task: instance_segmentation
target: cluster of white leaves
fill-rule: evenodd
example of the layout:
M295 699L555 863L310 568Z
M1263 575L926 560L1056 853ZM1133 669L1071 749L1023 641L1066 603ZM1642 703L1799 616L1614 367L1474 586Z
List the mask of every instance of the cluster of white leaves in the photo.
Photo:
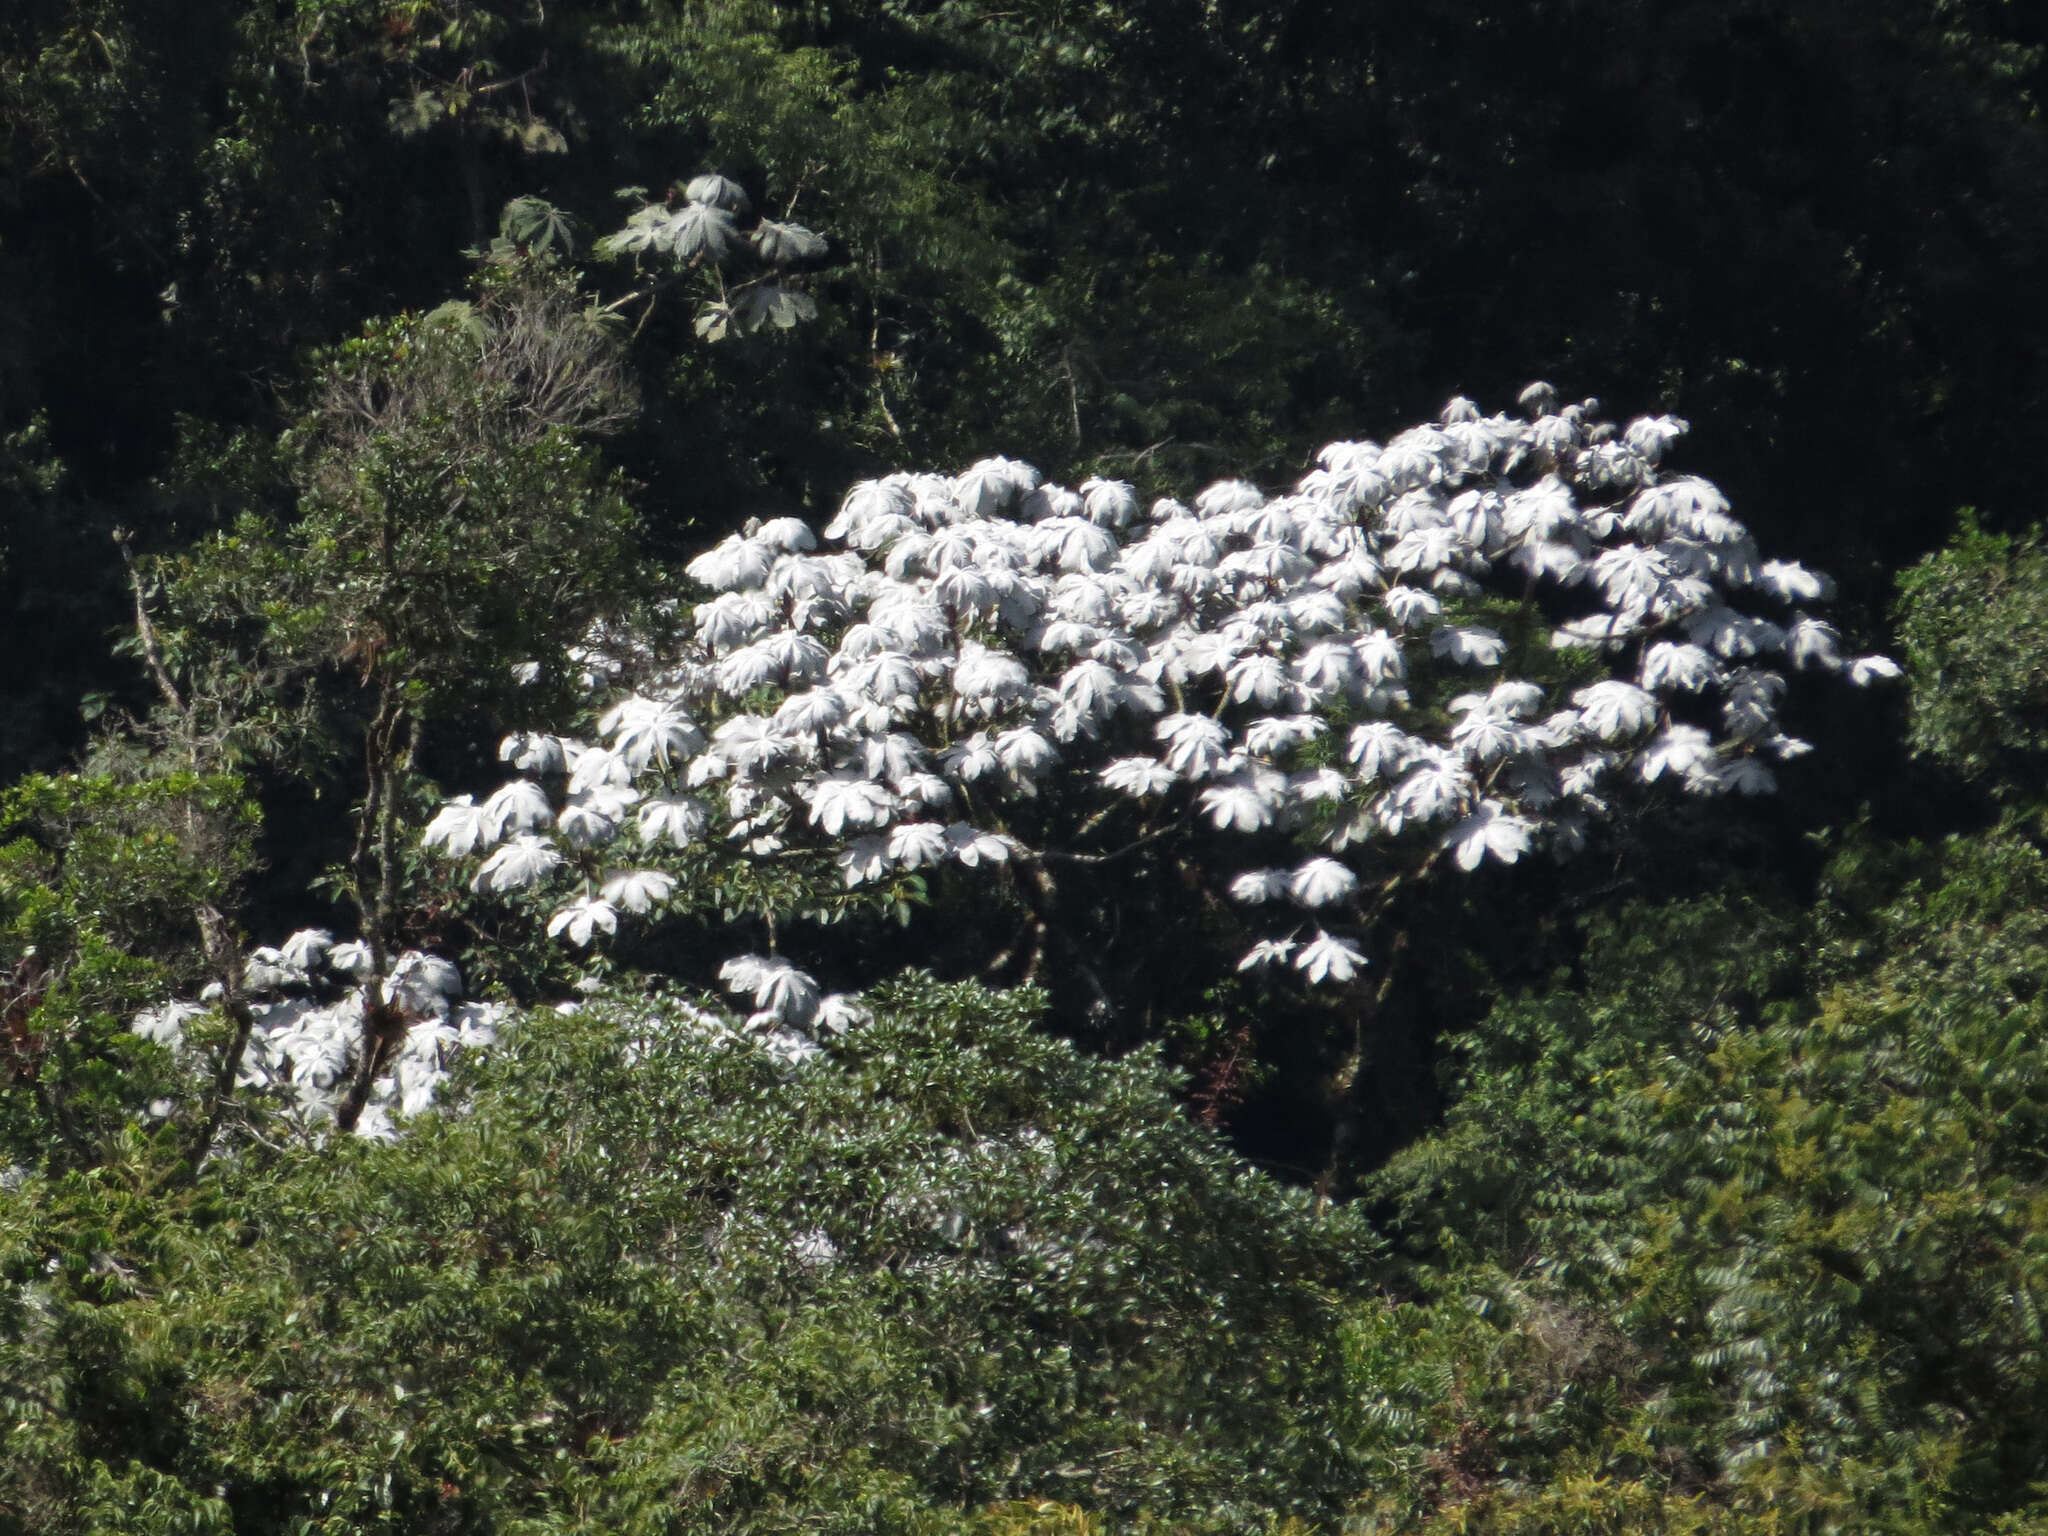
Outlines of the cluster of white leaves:
M826 239L799 224L755 217L745 189L722 175L706 173L689 181L681 199L644 203L629 216L623 229L597 242L598 254L652 261L678 269L708 268L722 273L717 297L700 306L694 330L702 338L716 342L733 332L753 332L767 325L784 330L817 316L816 301L789 279L793 271L826 255Z
M1787 670L1834 673L1859 686L1897 675L1884 657L1848 658L1834 629L1807 610L1828 593L1824 577L1763 555L1713 485L1663 468L1683 421L1648 417L1620 430L1538 384L1513 417L1453 399L1437 421L1380 441L1332 443L1293 491L1274 497L1234 480L1146 508L1123 483L1046 484L1028 464L988 458L956 476L900 473L856 486L821 536L797 518L753 524L703 553L687 570L711 595L693 608L694 640L675 655L609 635L584 657L597 739L515 735L503 753L524 777L442 808L424 841L475 865L474 888L502 894L582 882L549 929L580 945L673 894L659 863L674 848L710 848L759 863L829 851L850 890L939 866L989 870L1040 856L1003 829L1019 802L1056 797L1073 837L1181 832L1296 861L1221 879L1234 897L1361 933L1385 878L1444 859L1463 870L1576 848L1619 796L1655 786L1698 796L1769 792L1777 764L1807 749L1779 727ZM1561 697L1502 673L1512 646L1479 610L1500 599L1558 647L1597 653L1610 675ZM1290 966L1309 982L1351 982L1366 962L1358 945L1320 927L1260 941L1243 964ZM810 1025L821 1003L815 982L781 961L751 956L730 962L723 978L782 1024Z
M274 994L252 1004L254 1024L239 1070L239 1086L271 1090L285 1099L307 1127L331 1123L348 1089L362 1043L366 988L378 986L381 997L397 1004L410 1027L375 1081L355 1129L358 1135L385 1141L396 1135L399 1121L428 1109L459 1051L490 1048L511 1016L503 1004L463 1002L460 971L448 960L414 951L401 956L387 979L375 980L368 947L356 942L336 943L325 930L303 930L280 947L255 949L244 964L243 986L253 994ZM129 1026L137 1034L175 1049L183 1046L187 1024L207 1014L221 993L216 985L198 1002L169 1002L138 1015Z
M281 946L258 948L245 961L242 985L252 996L253 1027L239 1068L237 1087L270 1092L307 1131L331 1126L353 1078L362 1044L364 1011L373 987L409 1021L405 1036L378 1072L354 1132L382 1142L396 1139L405 1120L429 1110L459 1054L490 1050L516 1015L503 1003L464 1001L462 976L452 961L413 950L399 957L388 977L377 983L368 947L353 941L338 944L326 930L302 930ZM857 995L819 993L816 982L783 959L747 956L729 963L720 975L732 992L751 997L757 1011L738 1024L712 1010L670 1000L658 1018L708 1041L759 1051L787 1067L800 1067L821 1057L824 1041L872 1021L872 1012ZM132 1033L175 1050L184 1049L188 1026L209 1016L225 994L215 983L197 1001L172 1001L144 1011L129 1021ZM586 978L579 991L602 991L596 978ZM577 1010L582 1002L564 1002L561 1011Z
M754 1010L746 1021L747 1029L763 1040L772 1055L797 1065L820 1054L819 1036L836 1037L872 1020L872 1013L856 994L822 994L816 980L782 957L747 954L733 958L720 967L719 978L729 993L751 1000Z

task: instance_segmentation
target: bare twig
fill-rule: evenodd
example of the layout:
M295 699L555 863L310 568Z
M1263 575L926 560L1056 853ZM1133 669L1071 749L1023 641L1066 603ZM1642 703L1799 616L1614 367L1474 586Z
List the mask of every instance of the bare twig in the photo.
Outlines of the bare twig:
M782 215L782 221L787 222L792 218L808 178L818 167L818 162L807 160L799 175Z
M876 400L883 421L892 436L900 443L905 442L905 436L889 405L883 381L884 373L883 356L879 339L879 302L873 302L870 308L870 366L874 376ZM871 247L869 255L870 263L878 284L883 272L879 248Z
M1078 385L1073 365L1073 349L1069 346L1062 351L1062 366L1067 387L1072 439L1077 446L1083 438L1078 391Z
M1180 830L1180 823L1170 823L1137 839L1121 848L1103 854L1086 854L1072 853L1061 850L1046 850L1040 856L1046 859L1080 865L1101 865L1122 859Z
M112 534L127 574L133 598L136 628L144 659L152 679L166 702L180 717L189 718L189 710L163 661L161 649L149 611L143 579L132 551L132 537L128 529L116 527Z

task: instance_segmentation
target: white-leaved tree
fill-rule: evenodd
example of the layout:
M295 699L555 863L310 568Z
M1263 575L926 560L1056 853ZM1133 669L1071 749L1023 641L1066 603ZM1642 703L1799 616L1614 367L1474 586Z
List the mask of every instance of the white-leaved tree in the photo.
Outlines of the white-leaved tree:
M1057 861L1192 849L1254 934L1239 968L1281 968L1318 987L1363 986L1374 928L1406 885L1439 872L1575 852L1601 820L1633 797L1758 795L1773 790L1777 766L1808 749L1779 726L1789 671L1836 674L1859 687L1897 674L1884 657L1850 658L1817 607L1826 578L1766 556L1711 483L1665 469L1684 422L1664 415L1617 427L1539 384L1522 393L1520 415L1486 414L1465 398L1390 440L1332 443L1293 490L1276 496L1234 480L1146 508L1123 483L1046 484L1029 465L992 457L955 476L906 472L856 486L822 533L794 517L750 524L688 565L703 595L680 649L617 633L595 637L584 657L594 736L521 733L502 752L520 775L485 798L448 803L425 831L425 843L462 862L476 891L544 903L552 933L581 946L715 877L724 891L755 890L770 921L776 872L825 870L848 896L887 900L938 867L1006 880L1038 911ZM724 975L781 1026L816 1022L822 989L784 957L740 956Z

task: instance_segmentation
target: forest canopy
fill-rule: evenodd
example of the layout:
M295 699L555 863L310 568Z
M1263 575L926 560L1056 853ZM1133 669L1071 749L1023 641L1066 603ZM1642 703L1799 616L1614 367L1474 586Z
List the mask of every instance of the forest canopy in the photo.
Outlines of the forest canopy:
M1027 4L452 0L32 0L0 16L0 573L11 648L0 751L0 1531L1951 1532L2048 1530L2043 1020L2047 575L2030 460L2044 429L2042 19L2013 4Z

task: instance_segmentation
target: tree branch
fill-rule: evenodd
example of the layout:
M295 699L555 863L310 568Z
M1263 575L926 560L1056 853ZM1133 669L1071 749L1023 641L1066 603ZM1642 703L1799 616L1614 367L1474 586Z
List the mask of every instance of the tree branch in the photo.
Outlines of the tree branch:
M143 580L132 550L132 537L128 529L116 527L112 532L112 537L120 553L128 578L133 600L137 634L147 668L162 697L182 719L189 719L189 710L163 661L160 645L149 613Z
M207 1100L204 1122L193 1140L187 1162L189 1173L195 1177L212 1153L256 1022L242 985L242 954L222 914L210 904L201 905L197 917L207 958L224 991L222 1008L236 1027L235 1035L218 1063Z

